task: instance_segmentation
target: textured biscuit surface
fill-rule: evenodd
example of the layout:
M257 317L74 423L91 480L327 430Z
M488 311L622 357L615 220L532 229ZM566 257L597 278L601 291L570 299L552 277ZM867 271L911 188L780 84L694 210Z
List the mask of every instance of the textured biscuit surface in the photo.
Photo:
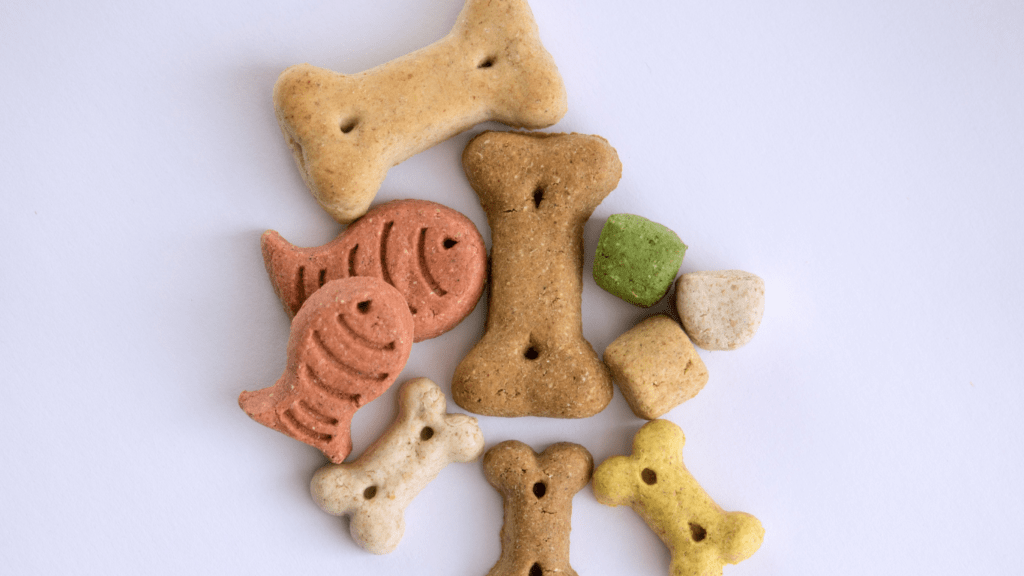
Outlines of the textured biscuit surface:
M518 441L510 440L497 445L488 451L484 458L485 473L489 481L503 496L504 522L501 531L501 556L487 576L510 576L577 575L569 563L569 538L571 526L572 497L589 483L593 468L593 458L583 446L570 443L559 443L550 446L539 455L526 445Z
M382 279L398 289L407 300L415 325L414 342L438 336L454 327L472 311L482 294L486 277L487 254L483 239L473 223L461 213L436 203L422 200L397 200L380 205L355 222L331 242L319 247L301 248L291 245L274 230L265 232L261 239L264 261L273 286L290 316L296 314L306 299L328 281L354 276L370 276Z
M517 128L542 128L555 123L567 112L566 91L551 55L543 48L532 13L526 0L467 0L451 33L436 43L365 72L345 75L304 64L283 71L274 88L274 104L279 123L306 184L325 210L341 223L349 223L366 212L388 169L406 159L483 121L495 120Z
M685 439L682 430L671 421L655 420L643 426L634 438L632 455L611 457L595 469L593 487L597 501L610 506L630 505L668 547L672 555L671 572L672 576L720 576L725 563L735 564L751 556L760 547L765 532L758 518L742 512L724 512L706 493L687 470L682 459L682 449Z
M764 313L764 281L756 275L738 270L687 273L681 276L677 282L676 307L686 332L697 346L709 350L733 350L749 342L757 331Z
M311 482L311 493L317 505L330 514L351 516L350 530L354 539L363 549L378 554L389 553L396 548L404 532L404 511L415 496L450 463L474 461L483 452L484 438L475 418L460 414L447 414L444 394L438 386L426 378L416 378L405 383L400 392L398 417L389 429L355 462L328 465L317 471Z
M677 405L695 396L707 382L709 377L707 369L680 325L666 315L656 315L643 321L619 337L606 348L604 358L630 407L637 416L651 420L660 417Z
M328 282L309 299L292 321L287 349L287 363L284 373L274 385L254 392L241 392L239 406L256 421L319 449L333 462L341 463L352 449L350 425L356 410L377 397L393 384L408 359L413 340L413 320L405 300L397 290L381 280L370 277L354 277Z
M622 169L615 150L601 137L572 134L485 132L471 140L463 154L464 169L485 210L492 233L491 278L486 334L456 368L451 389L456 403L473 413L500 416L588 417L604 409L613 394L610 372L582 335L581 303L584 224L596 207L617 184Z
M664 297L675 278L685 254L687 247L673 231L662 225L637 215L627 214L614 214L609 217L600 235L594 261L593 274L596 283L605 290L633 304L644 307L651 307Z

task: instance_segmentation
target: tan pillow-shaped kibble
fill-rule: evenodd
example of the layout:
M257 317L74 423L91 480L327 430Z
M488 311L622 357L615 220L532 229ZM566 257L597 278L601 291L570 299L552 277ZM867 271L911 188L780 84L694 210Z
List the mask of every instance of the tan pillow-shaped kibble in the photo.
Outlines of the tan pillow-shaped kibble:
M617 338L605 351L604 358L630 407L638 417L652 420L660 417L676 406L693 397L702 389L709 379L708 371L686 334L677 322L665 315L657 315L643 321Z

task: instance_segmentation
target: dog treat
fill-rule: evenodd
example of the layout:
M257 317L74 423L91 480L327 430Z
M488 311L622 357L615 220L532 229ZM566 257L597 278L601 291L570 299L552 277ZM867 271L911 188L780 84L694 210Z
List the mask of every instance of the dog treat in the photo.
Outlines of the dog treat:
M686 331L696 345L707 350L730 350L738 348L751 340L759 327L764 311L764 281L756 275L738 270L687 273L678 278L676 294L676 308Z
M657 315L643 321L619 337L605 349L604 358L630 407L636 416L651 420L658 418L676 406L693 397L704 387L709 377L707 369L680 325L666 315Z
M273 230L265 232L261 239L264 261L274 288L289 315L294 316L307 298L328 281L354 276L370 276L382 279L399 290L408 302L415 324L414 342L438 336L454 327L471 312L482 294L486 277L487 255L483 239L473 223L461 213L436 203L422 200L399 200L377 206L329 243L316 248L299 248L289 243Z
M583 227L593 210L616 185L622 169L615 150L601 137L572 134L485 132L471 140L463 154L464 169L485 210L492 233L490 294L486 334L456 368L451 389L456 403L470 412L496 416L588 417L601 411L610 402L613 392L610 373L582 334L581 310Z
M491 448L484 457L484 467L487 480L503 495L504 521L501 531L501 554L495 566L488 572L488 576L515 576L576 575L569 562L569 540L573 496L589 482L593 468L593 458L584 447L571 443L560 443L550 446L539 455L526 445L511 439Z
M687 247L673 231L662 225L632 214L615 214L609 217L600 234L594 262L593 275L597 284L610 293L638 306L649 307L657 303L666 294L677 274Z
M370 277L354 277L328 282L313 294L292 321L287 350L287 365L281 378L272 386L253 392L243 391L238 399L240 407L256 421L319 449L333 462L340 464L351 451L350 423L356 410L379 396L395 381L408 359L413 340L413 320L405 300L399 291L381 280Z
M532 13L526 0L467 0L451 33L436 43L360 74L344 75L305 64L290 67L282 73L274 88L274 103L279 123L306 184L324 209L340 223L349 223L366 212L390 167L479 123L492 119L513 127L540 128L554 124L566 113L567 101L564 85L551 55L543 48Z
M359 546L374 554L385 554L395 550L405 530L404 511L415 496L450 463L474 461L483 452L484 438L475 418L461 414L447 414L445 395L438 386L425 377L407 381L400 390L399 415L390 428L361 456L353 462L327 465L316 472L310 486L313 498L319 507L330 514L350 516L350 532Z
M601 464L594 473L593 490L598 501L609 506L630 505L669 548L672 556L671 572L672 576L704 576L721 575L724 563L735 564L751 556L762 544L764 530L758 518L742 512L725 512L708 496L687 470L682 459L682 448L685 440L682 430L672 422L665 420L654 420L643 426L634 438L632 456L614 456Z

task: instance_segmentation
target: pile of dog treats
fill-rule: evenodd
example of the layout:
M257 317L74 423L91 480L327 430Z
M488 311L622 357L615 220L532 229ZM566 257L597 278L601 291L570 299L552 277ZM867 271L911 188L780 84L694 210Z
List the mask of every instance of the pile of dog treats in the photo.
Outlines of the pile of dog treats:
M720 509L687 471L682 461L683 432L673 422L656 419L701 391L709 375L693 345L712 350L735 349L752 339L764 310L764 283L758 276L737 270L677 275L687 247L672 230L635 214L610 216L600 235L592 273L599 286L635 305L649 307L661 300L676 281L676 306L683 325L663 314L648 318L616 339L600 357L582 335L581 304L584 223L618 183L622 169L616 150L599 136L518 131L481 133L470 141L462 156L465 172L485 211L492 238L490 261L480 232L466 216L437 203L409 198L370 207L389 167L483 121L495 120L514 128L539 129L555 124L566 113L566 92L552 57L543 46L526 0L468 0L450 34L437 43L360 74L344 75L303 64L285 70L273 89L277 118L304 180L324 209L347 228L334 240L319 248L296 248L272 230L260 239L270 281L292 320L284 375L270 388L240 394L239 404L254 420L321 450L332 462L315 473L310 486L313 498L326 513L351 516L351 535L362 548L379 555L393 551L403 538L405 506L449 463L475 461L484 450L484 438L475 417L447 413L445 392L425 377L402 384L398 419L364 454L349 463L351 417L395 383L415 343L443 335L473 311L487 283L490 289L486 333L457 366L451 386L453 400L466 411L486 416L584 418L602 411L612 399L615 381L637 417L651 420L635 434L632 455L611 457L595 469L591 454L577 443L557 443L539 454L518 441L501 442L482 459L487 480L504 496L505 526L501 531L502 552L491 574L534 576L574 572L569 564L569 535L572 497L590 482L600 503L632 506L672 551L672 575L721 574L723 564L740 562L758 550L765 532L755 516Z

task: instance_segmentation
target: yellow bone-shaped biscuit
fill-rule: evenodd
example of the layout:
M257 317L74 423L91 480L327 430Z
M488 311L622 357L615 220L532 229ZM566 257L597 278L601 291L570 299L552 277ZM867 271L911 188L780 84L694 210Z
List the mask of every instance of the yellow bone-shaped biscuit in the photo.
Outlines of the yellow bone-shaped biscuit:
M598 501L609 506L630 505L670 549L672 555L671 576L721 576L724 563L735 564L751 556L762 544L764 530L759 520L753 516L742 512L726 512L711 499L687 470L682 460L682 448L685 440L682 430L672 422L665 420L654 420L641 428L635 437L632 456L615 456L602 463L594 473L593 488Z
M341 224L351 222L366 212L390 167L477 124L491 119L514 127L541 128L554 124L567 112L566 90L551 56L542 46L534 19L526 0L467 0L452 31L438 42L365 72L345 75L304 64L283 71L274 88L274 102L278 120L307 186L326 211Z

